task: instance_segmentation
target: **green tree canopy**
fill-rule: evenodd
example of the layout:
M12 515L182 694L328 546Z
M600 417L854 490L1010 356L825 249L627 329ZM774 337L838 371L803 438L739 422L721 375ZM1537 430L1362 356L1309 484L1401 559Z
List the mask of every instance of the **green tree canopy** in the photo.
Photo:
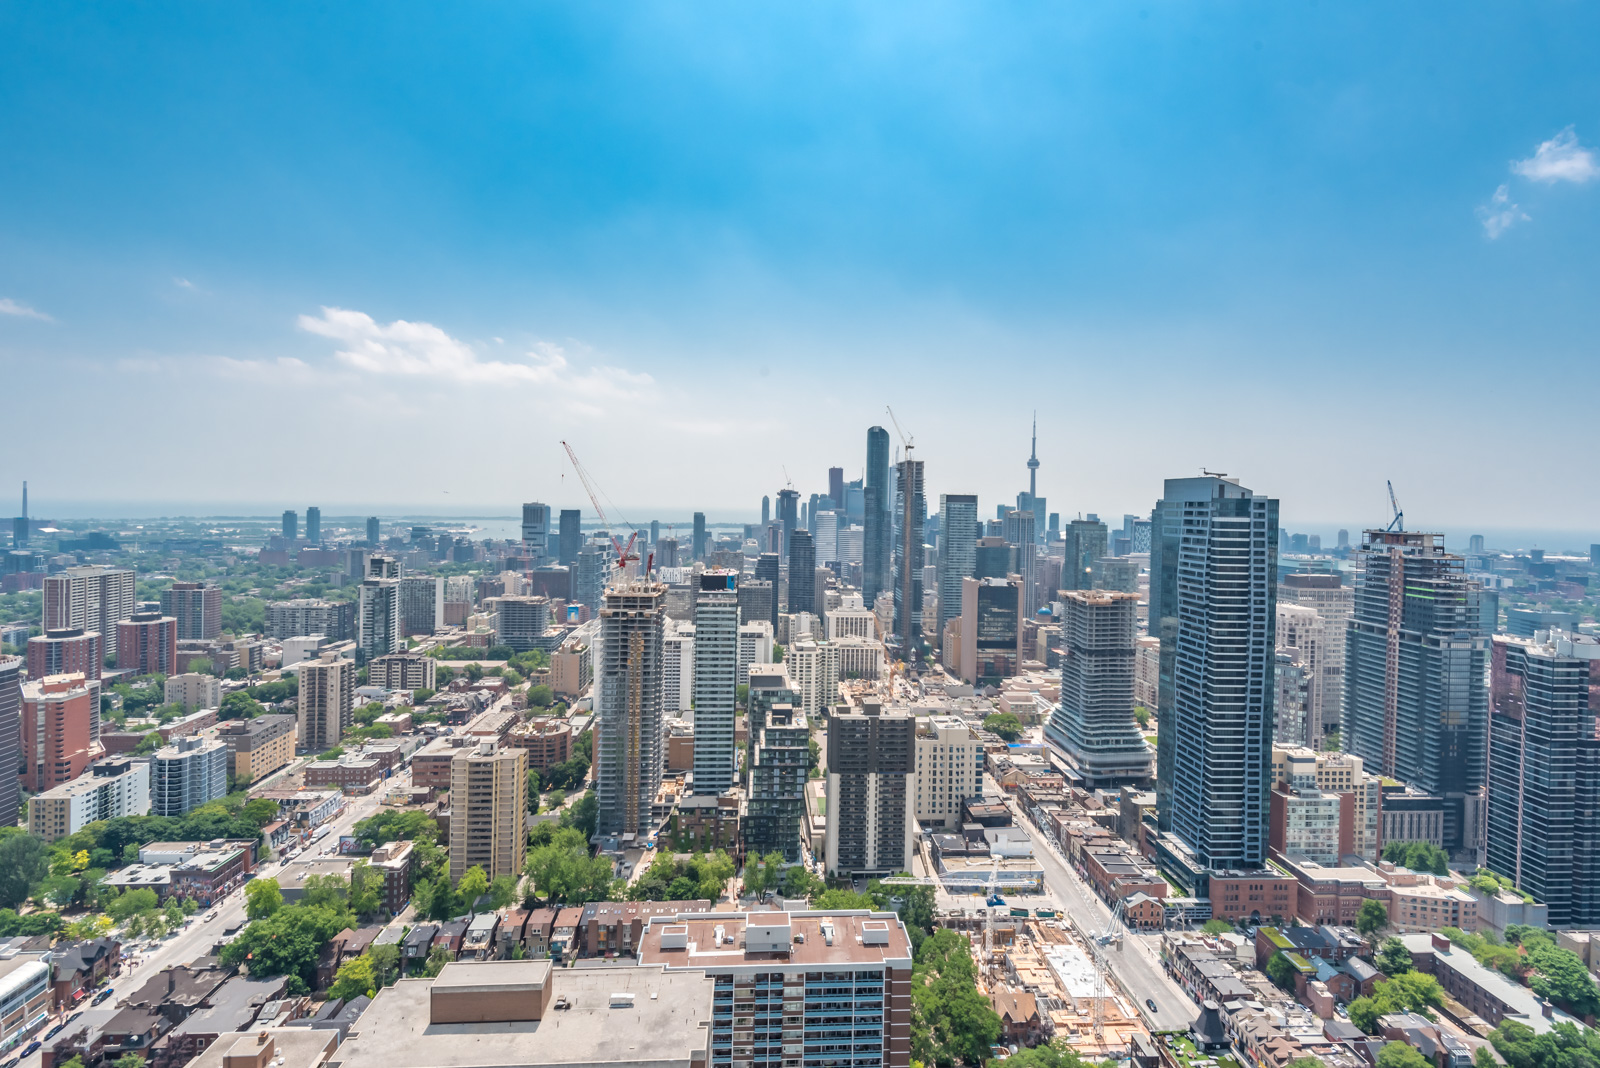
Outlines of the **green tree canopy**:
M1418 872L1430 872L1437 875L1448 875L1448 854L1438 846L1423 841L1393 841L1386 844L1382 853L1382 859Z
M1433 1062L1427 1058L1414 1047L1401 1041L1390 1041L1382 1047L1377 1058L1377 1068L1434 1068Z
M331 1000L350 1000L357 997L374 995L376 991L377 981L373 960L369 955L364 954L341 965L336 974L336 978L329 988L327 997Z
M1213 937L1233 931L1235 925L1225 920L1214 918L1205 922L1202 926L1202 933Z
M1020 719L1012 712L997 712L986 717L983 722L984 729L1008 741L1014 741L1023 734L1024 729Z
M1363 936L1370 937L1387 927L1389 921L1387 905L1375 899L1367 899L1362 902L1356 920L1356 928Z
M1374 962L1375 966L1387 976L1393 978L1413 970L1412 956L1398 937L1391 937L1385 941Z
M915 957L912 982L912 1056L926 1065L951 1068L958 1063L980 1064L988 1059L989 1049L1002 1033L1002 1023L987 999L977 989L977 976L968 938L954 931L942 928L924 940Z

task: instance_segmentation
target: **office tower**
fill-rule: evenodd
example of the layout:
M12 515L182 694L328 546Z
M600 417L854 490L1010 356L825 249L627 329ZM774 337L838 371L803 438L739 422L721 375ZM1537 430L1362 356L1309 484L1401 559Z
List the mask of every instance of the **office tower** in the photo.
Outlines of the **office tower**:
M149 761L122 756L105 759L90 766L87 774L36 795L29 802L29 830L47 844L76 833L90 823L150 814L152 792ZM14 802L8 810L15 818L16 806Z
M577 509L562 509L559 518L559 541L558 562L569 567L575 564L582 545L581 526L581 511Z
M1018 572L1015 548L1001 535L978 538L974 547L974 573L972 577L979 578L1002 578Z
M390 654L404 648L400 606L400 571L398 561L386 556L374 555L368 558L366 574L359 590L358 648L369 658Z
M1279 604L1291 604L1315 610L1321 621L1320 645L1309 681L1307 712L1307 742L1315 748L1326 733L1339 728L1343 701L1347 630L1353 611L1353 588L1342 584L1338 574L1302 572L1281 576L1278 593ZM1277 643L1280 647L1299 643L1285 640L1281 619Z
M891 874L910 870L916 824L915 805L915 720L909 711L884 711L878 702L866 702L859 711L847 706L834 707L827 718L826 865L829 875Z
M678 541L674 538L664 538L656 543L656 553L655 564L656 568L675 568L679 566Z
M1311 710L1314 681L1326 652L1323 622L1314 609L1280 601L1277 606L1275 718L1274 737L1276 741L1296 745L1319 745L1321 740L1320 725L1313 723Z
M28 639L26 649L28 677L37 680L49 675L79 673L91 680L99 680L102 676L103 663L102 636L96 631L85 632L77 627L48 632Z
M295 599L290 601L268 602L265 611L265 623L268 636L278 639L321 634L334 641L355 640L358 632L358 602L333 602L315 599Z
M1550 927L1591 926L1600 920L1600 822L1593 802L1600 796L1600 741L1594 737L1596 715L1600 713L1600 645L1591 637L1550 630L1532 639L1496 634L1492 640L1492 689L1488 752L1487 864L1547 906Z
M1444 837L1447 851L1474 847L1469 799L1483 786L1488 709L1486 678L1491 644L1481 616L1478 587L1464 576L1462 558L1445 551L1442 534L1369 529L1358 552L1364 565L1354 588L1354 611L1347 635L1342 741L1345 750L1362 757L1371 771L1392 777L1449 802Z
M736 689L738 684L739 620L736 571L715 568L698 575L695 595L694 678L693 682L695 742L692 794L717 797L731 790L735 783L735 752Z
M926 516L926 503L924 489L924 465L922 461L905 460L896 465L896 526L893 559L895 606L895 631L899 638L901 655L908 664L920 659L922 620L923 568L926 561L923 527Z
M809 722L803 711L786 702L765 709L762 728L752 728L750 788L744 832L746 854L754 858L776 852L792 863L801 859L801 835L805 812L804 794L809 768ZM699 734L697 725L696 742L698 759Z
M444 628L444 578L440 576L406 575L399 579L398 599L400 616L400 627L402 636L422 635L427 636L437 633Z
M767 623L770 631L775 625L776 614L775 605L776 593L772 579L758 578L739 581L737 595L741 619L745 621L762 621ZM758 558L758 575L760 563Z
M23 660L18 657L0 656L0 767L7 771L0 775L0 826L17 826L21 796L20 785L17 775L11 773L11 769L19 769L23 761L21 727L22 707L22 680Z
M765 527L771 522L771 498L767 495L763 495L761 502L761 527Z
M1105 785L1139 783L1151 777L1151 756L1134 716L1134 684L1137 632L1136 610L1138 594L1102 591L1067 591L1063 596L1061 683L1060 699L1047 727L1046 738L1065 752L1090 789Z
M983 795L982 781L984 750L962 717L951 715L938 715L917 720L915 739L916 777L915 815L919 825L936 823L948 828L958 828L962 823L962 802Z
M153 815L174 818L180 817L200 806L227 796L228 748L221 740L196 736L182 736L152 755L150 769L151 811Z
M21 689L20 760L21 787L33 794L79 777L89 765L95 744L95 723L98 718L98 685L77 674L48 676L27 682Z
M1475 554L1482 554L1485 549L1485 539L1482 534L1469 536L1469 552ZM1348 541L1347 533L1341 543L1342 548Z
M505 875L516 878L521 875L526 853L526 826L528 750L517 747L501 747L493 740L458 749L450 762L452 825L449 847L451 880L458 882L470 867L479 866L492 879Z
M787 610L791 613L814 611L815 595L815 549L811 534L804 529L796 529L789 534L788 547L788 589Z
M694 627L692 623L677 622L669 617L665 627L662 645L662 713L687 713L692 720L694 665Z
M755 579L769 582L773 591L771 611L769 619L775 630L780 609L780 585L781 565L778 551L761 553L757 560L755 571Z
M1025 510L1011 510L1006 513L1004 539L1014 547L1016 559L1016 573L1021 576L1024 599L1024 615L1030 619L1039 603L1037 587L1038 574L1035 518L1033 512Z
M181 581L173 583L161 593L161 611L173 617L177 620L177 637L180 641L216 639L221 635L221 588L213 584Z
M973 685L998 686L1007 678L1020 674L1025 657L1023 621L1027 618L1025 610L1025 592L1017 575L995 579L963 579L960 606L961 649L960 672L962 678Z
M165 703L179 705L186 713L207 709L219 708L222 695L221 680L214 676L200 673L185 672L165 678L163 687Z
M282 514L282 537L287 546L292 546L296 542L298 535L298 516L293 510L285 510Z
M959 495L945 494L940 497L940 512L942 524L938 555L938 612L936 633L942 638L947 622L961 613L962 581L976 574L977 495Z
M543 563L547 555L550 530L550 507L546 504L538 502L527 502L522 505L521 536L524 553L534 561L533 567Z
M839 563L838 539L839 529L842 520L842 513L826 508L813 514L810 528L812 532L816 561L823 565Z
M1096 571L1102 558L1108 555L1108 532L1105 524L1096 520L1075 519L1071 521L1063 532L1065 552L1061 588L1068 590L1087 590L1095 588Z
M311 753L321 752L336 745L353 722L353 707L356 669L353 661L335 658L305 663L299 669L297 706L299 743Z
M24 480L22 495L22 514L13 518L12 524L13 548L23 548L28 544L30 532L28 514L27 491L27 482Z
M551 626L551 606L548 598L540 596L499 597L495 633L495 644L507 646L518 654L537 649L547 649L546 633Z
M782 489L777 492L777 513L774 520L781 529L781 541L777 551L783 555L783 559L787 561L787 551L792 532L799 527L798 510L798 492L792 489Z
M321 543L320 519L321 521L320 506L309 506L306 510L306 540L315 546Z
M140 675L151 674L173 675L178 673L176 620L157 611L133 613L132 618L116 623L117 643L116 664L120 670L131 670Z
M599 540L591 540L583 545L577 554L576 586L574 597L593 613L597 613L607 584L610 578L614 557L610 546Z
M45 576L43 588L43 626L46 632L71 628L100 632L102 636L105 656L114 658L117 653L115 623L132 617L135 607L135 572L130 569L115 569L98 566L68 567L58 574Z
M695 561L703 561L706 555L707 545L707 533L705 516L703 512L694 512L693 517L693 552Z
M369 547L376 548L380 546L381 540L381 530L379 518L375 516L369 516L366 521L366 542Z
M853 568L860 569L864 562L864 529L858 525L839 528L836 536L837 558L842 574L846 575L848 584L859 585L858 581L848 578L850 573L847 569Z
M651 828L651 807L662 776L662 641L666 618L664 610L665 584L623 582L606 591L600 617L600 649L594 689L596 703L598 832L603 837L648 833Z
M1258 868L1265 860L1269 795L1268 773L1273 717L1278 500L1257 496L1232 478L1207 476L1167 480L1153 515L1149 620L1152 634L1160 638L1160 660L1157 801L1160 824L1186 844L1199 864L1213 868Z
M877 595L891 588L892 526L890 516L893 488L890 482L890 449L888 432L880 426L873 426L867 432L867 461L863 483L863 514L864 534L863 557L863 595L868 604L875 603Z

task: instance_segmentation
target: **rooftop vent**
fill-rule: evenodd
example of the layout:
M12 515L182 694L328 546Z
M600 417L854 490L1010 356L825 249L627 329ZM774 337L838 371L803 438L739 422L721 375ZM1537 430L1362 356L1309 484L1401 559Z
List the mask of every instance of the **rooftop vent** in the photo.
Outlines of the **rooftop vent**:
M862 943L866 945L887 945L889 941L888 923L884 921L875 921L870 920L862 922Z
M663 949L686 949L688 941L688 925L669 925L662 928L660 944Z
M631 992L613 992L610 996L609 1007L614 1008L630 1008L634 1006L635 1000L635 995Z

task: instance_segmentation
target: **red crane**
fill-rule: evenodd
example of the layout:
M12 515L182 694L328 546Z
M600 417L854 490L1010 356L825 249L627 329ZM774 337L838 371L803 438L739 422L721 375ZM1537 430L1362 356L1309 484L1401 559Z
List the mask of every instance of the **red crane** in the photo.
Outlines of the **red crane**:
M599 500L600 494L588 473L577 457L572 447L563 439L562 444L598 516L608 531L616 556L616 568L624 571L628 562L641 559L634 549L639 530L630 523L630 536L626 545L614 534L609 533L611 524ZM646 575L653 569L653 552L646 563ZM626 523L626 517L620 517Z

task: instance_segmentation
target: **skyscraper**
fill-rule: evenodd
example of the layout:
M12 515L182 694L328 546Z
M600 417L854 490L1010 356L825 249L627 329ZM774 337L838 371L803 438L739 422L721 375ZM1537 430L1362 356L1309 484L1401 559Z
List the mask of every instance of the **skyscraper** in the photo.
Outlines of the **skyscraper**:
M369 658L391 654L404 647L399 591L400 571L398 561L388 556L374 555L368 558L366 575L359 590L358 648Z
M1108 555L1108 530L1104 523L1091 519L1073 519L1063 532L1065 554L1061 588L1069 590L1086 590L1095 588L1096 571L1102 558Z
M693 552L695 561L702 561L706 558L707 544L707 533L705 516L703 512L694 512L693 517Z
M829 467L828 472L828 495L831 501L831 507L844 512L846 507L843 471L842 467Z
M470 867L479 866L492 879L505 874L515 879L522 873L526 848L527 764L528 750L520 747L504 747L490 740L456 750L450 766L451 784L452 828L460 828L451 835L449 846L451 880L458 882Z
M780 611L780 594L781 564L779 554L775 551L762 553L758 556L755 571L756 579L769 582L771 586L771 608L768 620L776 630L777 618Z
M559 518L559 563L570 567L576 563L582 543L581 530L581 511L577 509L562 509Z
M306 510L306 535L307 541L314 545L321 544L320 519L320 506L309 506Z
M177 619L177 639L181 641L215 639L221 635L221 588L213 584L181 581L173 583L161 593L161 608L163 613Z
M94 565L68 568L43 580L43 626L46 632L74 628L101 633L104 644L103 655L113 657L118 653L116 623L131 617L135 609L135 572L130 569L116 569Z
M660 522L657 520L652 520L650 524L649 533L649 544L653 550L660 540Z
M791 703L773 705L763 716L760 726L751 725L750 794L744 830L746 852L752 856L763 856L772 852L781 852L788 861L801 859L801 833L805 811L804 793L808 775L810 730L806 714ZM698 757L699 733L696 727L696 744Z
M1157 801L1161 829L1172 831L1192 850L1198 863L1214 868L1258 868L1266 855L1274 694L1278 501L1256 495L1233 478L1207 476L1167 480L1154 512L1149 619L1160 641Z
M976 540L974 551L974 578L1003 578L1017 572L1015 549L1003 536L985 536Z
M379 547L381 539L381 527L379 518L375 516L369 516L366 521L366 540L369 547Z
M815 546L810 532L802 529L797 529L789 534L788 549L788 592L787 609L789 613L814 612L815 598Z
M782 540L778 550L786 561L791 532L800 527L798 513L798 491L787 488L778 490L775 521L781 529Z
M17 824L20 801L20 783L17 775L10 772L20 767L22 759L21 742L22 671L23 661L19 657L0 656L0 768L8 769L0 778L0 826L13 826Z
M976 575L977 495L941 494L940 512L942 533L939 542L938 565L939 570L938 595L937 637L942 641L947 622L961 613L962 579Z
M767 495L763 495L761 503L761 527L765 527L771 522L771 498Z
M444 580L443 576L408 575L400 578L398 598L401 634L406 637L417 635L433 635L444 628Z
M1014 575L1001 578L963 579L960 606L961 632L959 673L964 680L973 685L998 686L1007 678L1020 674L1024 657L1023 622L1026 618L1024 594L1019 579Z
M27 484L24 480L22 494L22 510L21 515L14 517L12 525L13 548L23 548L29 543L30 527L28 516Z
M1105 591L1067 591L1064 596L1060 700L1047 727L1046 738L1066 752L1089 786L1142 782L1151 776L1150 751L1134 718L1134 692L1137 594Z
M1491 642L1482 615L1481 590L1465 576L1462 558L1446 552L1441 534L1406 531L1368 530L1359 551L1363 564L1354 589L1354 612L1347 635L1342 741L1346 751L1362 757L1369 768L1446 799L1445 848L1470 848L1464 800L1483 786L1488 712L1487 673Z
M171 818L180 817L198 807L226 796L229 755L226 744L220 739L192 735L174 738L171 744L157 750L150 760L151 814Z
M299 745L311 752L321 752L337 744L346 730L353 725L353 706L356 668L353 661L333 657L301 665L298 674L299 684L297 702Z
M739 615L736 571L715 568L699 575L695 598L694 680L694 760L692 794L718 796L732 789L735 782L735 734Z
M598 613L606 585L612 572L613 553L609 545L597 539L584 543L577 554L575 599L589 608L591 613Z
M139 674L177 674L179 669L177 654L176 620L157 611L133 613L131 618L120 621L115 625L116 639L116 662L119 669L131 670Z
M859 710L848 706L835 707L827 719L827 747L826 864L829 874L893 873L909 869L917 826L915 815L915 719L908 711L888 712L876 701L868 701Z
M1005 540L1015 548L1016 573L1022 578L1025 603L1024 608L1026 616L1031 617L1038 606L1037 579L1037 550L1035 516L1031 510L1016 509L1007 512L1004 520Z
M661 583L620 583L605 592L601 612L600 649L595 668L594 692L596 696L598 835L614 838L626 833L647 834L651 828L651 807L663 772L661 692L662 639L666 619L664 609L666 586Z
M890 516L892 492L889 469L890 449L888 432L880 426L872 426L867 433L867 461L863 485L864 533L863 556L863 598L869 606L875 603L876 597L891 586L890 570L893 551Z
M298 516L293 510L285 510L282 515L282 536L285 543L292 546L298 536Z
M1339 575L1309 572L1282 575L1279 587L1279 602L1314 609L1323 624L1308 689L1307 720L1308 745L1315 748L1320 746L1324 734L1339 727L1343 700L1348 622L1353 612L1353 588L1343 585ZM1299 645L1299 641L1287 640L1280 622L1278 645Z
M548 544L550 529L550 507L546 504L538 502L523 503L522 510L521 535L524 553L534 561L534 566L538 566L544 562L548 553Z
M1590 926L1600 921L1600 812L1593 803L1600 794L1600 741L1594 737L1595 718L1600 712L1600 645L1592 638L1551 631L1532 639L1506 635L1493 636L1491 711L1488 749L1487 865L1547 906L1551 927Z
M95 742L99 694L99 686L77 674L47 676L24 684L21 691L20 768L21 786L30 792L39 792L76 778L89 766Z
M924 484L924 465L922 461L906 460L896 465L896 534L893 559L895 630L900 639L901 654L908 663L919 658L922 633L923 568L925 561L923 526L926 515Z

